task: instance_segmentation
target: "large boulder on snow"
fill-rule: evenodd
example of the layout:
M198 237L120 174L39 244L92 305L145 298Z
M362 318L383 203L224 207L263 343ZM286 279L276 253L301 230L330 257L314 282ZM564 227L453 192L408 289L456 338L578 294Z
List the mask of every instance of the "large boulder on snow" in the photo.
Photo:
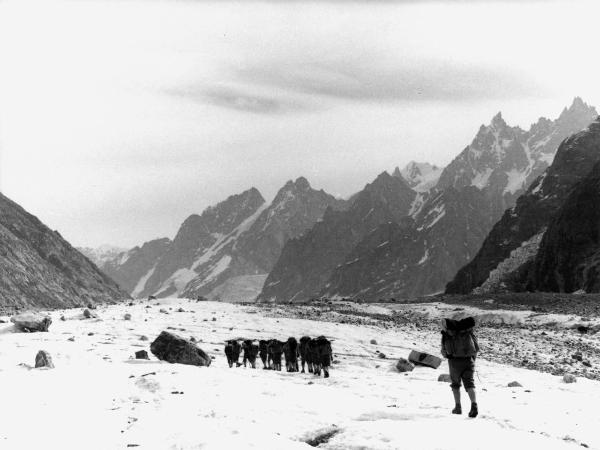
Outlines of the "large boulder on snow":
M404 358L400 358L396 364L396 369L400 372L409 372L413 370L414 369L414 365L410 362Z
M26 312L13 316L11 319L18 331L29 332L47 332L52 321L48 315L35 312Z
M46 351L44 350L40 350L37 354L35 360L35 368L54 368L54 366L51 355Z
M151 343L150 350L158 359L172 363L176 363L200 366L210 366L211 358L205 352L190 341L170 332L164 331Z
M442 361L441 358L423 352L415 351L417 350L412 350L409 355L408 360L412 363L416 365L421 365L429 367L436 369L440 366Z

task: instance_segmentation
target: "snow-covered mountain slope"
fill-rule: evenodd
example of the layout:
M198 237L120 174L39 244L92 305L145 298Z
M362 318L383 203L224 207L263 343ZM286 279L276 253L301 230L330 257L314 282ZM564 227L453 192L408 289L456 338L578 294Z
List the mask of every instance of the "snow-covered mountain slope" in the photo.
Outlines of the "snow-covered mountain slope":
M600 162L600 117L583 131L577 133L563 141L551 166L529 188L518 200L515 207L507 210L499 221L493 227L474 259L461 269L445 289L449 293L467 293L484 284L491 274L502 262L511 257L511 253L548 227L555 215L565 203L573 188L589 174L596 163ZM518 284L509 287L509 289L525 289L528 280L520 278L529 272L526 271L511 281ZM503 280L505 286L509 280ZM536 252L529 252L531 257Z
M167 239L152 241L117 256L103 266L104 270L136 297L178 295L193 297L200 295L230 301L246 301L254 299L262 286L257 284L271 269L288 239L299 236L320 219L328 207L338 210L345 208L347 203L324 192L313 189L305 178L301 177L296 180L287 182L278 192L271 204L266 203L258 191L254 188L207 209L201 216L194 215L187 219L172 242Z
M122 248L106 244L101 246L93 248L89 247L82 247L77 249L95 264L101 269L108 261L113 261L118 258L122 257L123 253L127 252L127 248Z
M119 289L118 285L99 270L91 261L65 241L57 231L52 231L34 216L0 193L0 307L7 308L36 307L61 307L82 305L100 302L112 302L128 298L127 293Z
M53 322L48 333L11 333L9 324L0 325L3 367L0 373L0 385L12 387L2 393L0 441L5 449L60 448L65 450L168 449L188 450L207 449L308 449L310 440L322 439L319 449L464 449L467 439L469 449L503 450L507 448L558 449L600 448L600 420L596 406L600 401L600 382L581 378L572 384L562 383L561 377L492 362L488 359L496 347L507 347L506 338L496 343L480 338L484 351L478 359L476 380L480 415L475 419L449 414L454 402L447 383L437 382L438 375L448 372L446 361L437 369L418 367L404 375L392 369L397 358L406 357L413 347L439 355L439 333L411 325L384 327L282 317L270 317L265 310L213 302L196 303L177 299L98 308L99 320L82 320L81 310L52 311ZM334 363L328 380L307 374L245 368L228 368L223 352L223 341L239 337L262 339L325 335L333 340ZM209 368L159 362L149 351L149 343L167 327L176 327L180 336L193 337L214 360ZM51 353L55 369L31 369L36 354L41 347ZM151 360L134 360L133 352L147 349ZM517 342L519 352L540 351ZM508 388L510 381L517 381L524 387ZM546 332L558 340L563 333ZM540 335L524 329L523 336ZM125 313L131 314L131 320L122 320ZM92 384L81 380L103 380ZM171 314L159 313L161 307ZM462 406L469 405L465 395Z
M392 176L400 176L404 178L412 189L418 192L427 192L435 187L441 175L443 168L427 163L411 161L401 171L397 166Z
M569 108L565 108L556 120L541 118L526 131L520 128L508 126L499 112L487 126L482 125L476 137L443 171L436 186L442 190L448 187L459 189L468 186L474 186L487 192L494 209L495 219L499 218L506 209L514 206L515 201L552 162L559 145L564 139L588 126L598 114L595 108L584 103L578 96Z
M167 250L171 242L169 238L163 238L150 241L145 243L140 247L135 247L132 249L104 257L102 261L99 261L98 267L105 273L118 283L120 287L130 293L131 295L136 296L141 292L144 284L153 272L158 260Z
M143 286L138 295L143 296L153 295L160 296L179 295L198 274L196 269L200 268L206 277L216 277L229 266L230 255L224 255L215 262L213 258L221 248L229 244L259 212L265 201L257 189L252 188L239 194L228 197L225 201L208 208L200 215L192 215L185 220L171 243L165 252L158 260L155 267ZM204 264L213 260L213 266L208 267Z
M190 298L201 295L226 301L245 301L254 300L258 294L255 283L266 276L279 257L282 248L288 240L299 236L315 224L329 207L338 210L345 207L345 202L337 199L321 190L314 190L305 178L301 177L296 180L287 182L279 191L270 205L265 204L228 236L199 257L203 261L192 268L197 274L182 291L181 296ZM235 280L251 281L252 286L241 290L237 288ZM254 278L239 278L252 275ZM237 297L242 294L248 297Z
M397 222L407 215L415 198L416 194L401 177L394 177L384 171L371 183L356 195L349 209L342 211L327 210L322 221L317 222L310 230L299 238L289 240L282 250L281 255L267 279L259 297L260 301L303 301L317 295L337 265L343 262L346 256L364 236L380 225L390 222Z

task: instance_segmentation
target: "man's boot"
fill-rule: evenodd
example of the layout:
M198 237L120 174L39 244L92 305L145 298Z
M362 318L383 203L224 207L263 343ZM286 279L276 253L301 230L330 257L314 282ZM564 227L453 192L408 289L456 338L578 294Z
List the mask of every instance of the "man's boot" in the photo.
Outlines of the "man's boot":
M474 418L477 417L478 413L478 408L477 403L473 402L471 405L471 407L470 411L468 415L470 418Z

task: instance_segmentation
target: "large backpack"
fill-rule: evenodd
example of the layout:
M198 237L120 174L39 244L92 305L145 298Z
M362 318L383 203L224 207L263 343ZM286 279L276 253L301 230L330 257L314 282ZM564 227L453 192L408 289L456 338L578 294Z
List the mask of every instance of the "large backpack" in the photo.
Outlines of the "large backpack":
M443 344L446 355L450 357L475 357L479 351L478 343L473 331L475 322L471 317L460 321L454 321L450 319L446 319L443 335Z

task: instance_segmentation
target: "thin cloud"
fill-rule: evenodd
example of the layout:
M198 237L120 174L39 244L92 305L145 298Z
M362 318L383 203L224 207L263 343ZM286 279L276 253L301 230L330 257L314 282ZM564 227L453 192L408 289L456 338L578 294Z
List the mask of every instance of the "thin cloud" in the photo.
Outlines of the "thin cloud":
M303 110L307 107L296 100L275 95L265 95L261 93L250 92L250 89L220 85L218 86L191 86L165 90L168 94L182 97L195 102L206 104L211 104L230 109L246 112L261 114L278 114Z
M378 67L370 61L342 61L338 62L287 65L283 64L264 64L235 70L235 75L241 82L257 84L268 87L313 95L360 101L392 102L399 101L455 101L544 95L545 89L533 80L501 69L461 65L455 63L439 61L402 62L396 67Z

